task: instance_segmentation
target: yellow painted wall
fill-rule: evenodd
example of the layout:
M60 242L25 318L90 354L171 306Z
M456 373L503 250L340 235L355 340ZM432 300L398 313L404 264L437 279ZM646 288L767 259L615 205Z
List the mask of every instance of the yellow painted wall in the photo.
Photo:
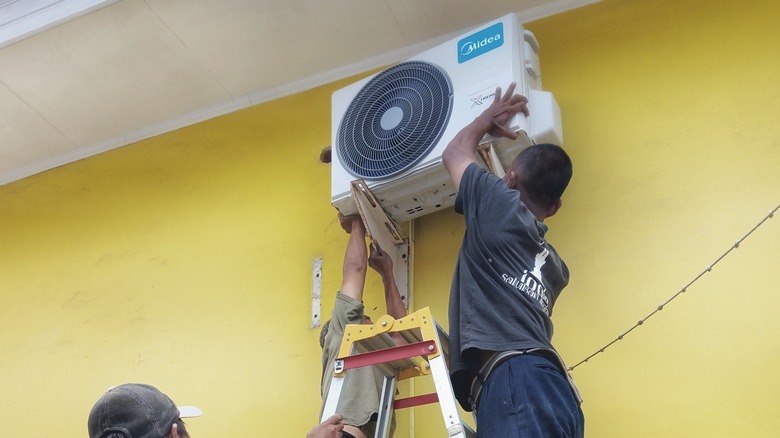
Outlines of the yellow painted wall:
M111 385L136 381L156 384L179 403L199 405L207 415L190 423L193 436L249 436L302 435L317 421L319 406L319 332L309 328L312 259L324 257L323 288L330 303L338 286L346 238L329 203L329 167L319 162L320 149L330 144L330 89L323 88L238 112L41 174L0 188L0 276L2 283L0 326L0 436L86 436L86 418L93 402Z
M132 381L156 384L181 404L198 404L207 414L188 422L194 437L302 435L316 420L319 403L319 331L308 328L312 258L324 257L323 308L332 302L346 239L329 204L329 167L318 162L319 150L330 143L330 93L350 79L205 122L0 187L0 436L86 436L86 416L93 402L111 385ZM540 41L545 88L555 93L563 113L566 147L575 162L575 176L548 235L573 270L572 282L555 308L556 344L571 365L604 346L695 277L780 202L778 105L780 66L780 3L763 1L607 0L527 25ZM776 436L779 425L780 322L777 317L780 227L775 217L678 299L617 345L573 371L584 396L588 437ZM414 227L414 304L428 306L445 326L449 280L463 229L460 217L448 210L417 220ZM412 425L416 437L441 436L442 426L435 406L414 409ZM374 315L383 308L376 277L370 276L367 308ZM398 437L411 436L407 413L400 420Z

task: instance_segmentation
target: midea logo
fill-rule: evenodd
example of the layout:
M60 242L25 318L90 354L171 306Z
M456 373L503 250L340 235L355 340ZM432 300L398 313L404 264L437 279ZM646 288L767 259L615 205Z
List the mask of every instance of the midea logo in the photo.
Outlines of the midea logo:
M460 55L467 56L471 54L475 51L479 49L501 41L501 34L497 34L493 36L486 37L481 40L475 42L469 41L465 42L460 48Z
M458 55L458 63L463 63L468 61L502 46L504 39L504 31L502 21L488 27L459 40L457 45Z

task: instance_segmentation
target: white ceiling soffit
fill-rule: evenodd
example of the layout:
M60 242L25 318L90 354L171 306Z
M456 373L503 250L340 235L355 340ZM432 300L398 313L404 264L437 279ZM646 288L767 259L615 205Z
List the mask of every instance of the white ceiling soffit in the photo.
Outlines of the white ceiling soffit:
M386 65L394 64L506 13L517 12L527 22L600 1L596 0L501 0L463 1L454 9L451 0L428 0L424 2L405 0L331 0L323 2L264 0L19 0L0 0L0 186L8 183L115 148Z
M115 2L119 0L0 0L0 48L67 21Z

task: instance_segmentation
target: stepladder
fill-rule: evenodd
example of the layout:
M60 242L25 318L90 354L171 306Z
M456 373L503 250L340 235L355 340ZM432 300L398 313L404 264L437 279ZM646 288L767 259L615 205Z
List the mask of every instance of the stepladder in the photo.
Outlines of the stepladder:
M476 434L472 428L461 420L449 376L447 364L448 343L446 334L433 318L428 306L400 319L385 315L372 325L360 324L350 324L346 326L331 382L325 400L321 422L336 413L345 384L349 383L347 376L350 370L371 366L380 372L383 378L376 424L375 438L386 438L390 436L390 425L393 411L438 402L448 436L455 438L474 438ZM398 381L417 378L433 378L435 393L412 396L400 399L396 397Z

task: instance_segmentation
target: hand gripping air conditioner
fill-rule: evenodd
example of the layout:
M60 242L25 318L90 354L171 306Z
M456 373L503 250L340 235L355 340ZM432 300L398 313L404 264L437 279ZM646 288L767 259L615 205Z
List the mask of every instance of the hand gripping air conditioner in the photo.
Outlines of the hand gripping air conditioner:
M537 41L531 33L523 29L516 14L510 14L476 28L394 66L334 92L332 98L332 204L345 215L357 212L351 189L351 181L362 179L391 218L400 223L453 205L457 192L441 162L442 152L454 136L491 104L498 85L504 92L511 82L518 83L515 92L529 97L530 118L518 113L509 124L520 136L514 141L485 138L483 142L492 142L501 164L506 168L518 152L532 143L562 143L560 111L551 93L542 91Z

